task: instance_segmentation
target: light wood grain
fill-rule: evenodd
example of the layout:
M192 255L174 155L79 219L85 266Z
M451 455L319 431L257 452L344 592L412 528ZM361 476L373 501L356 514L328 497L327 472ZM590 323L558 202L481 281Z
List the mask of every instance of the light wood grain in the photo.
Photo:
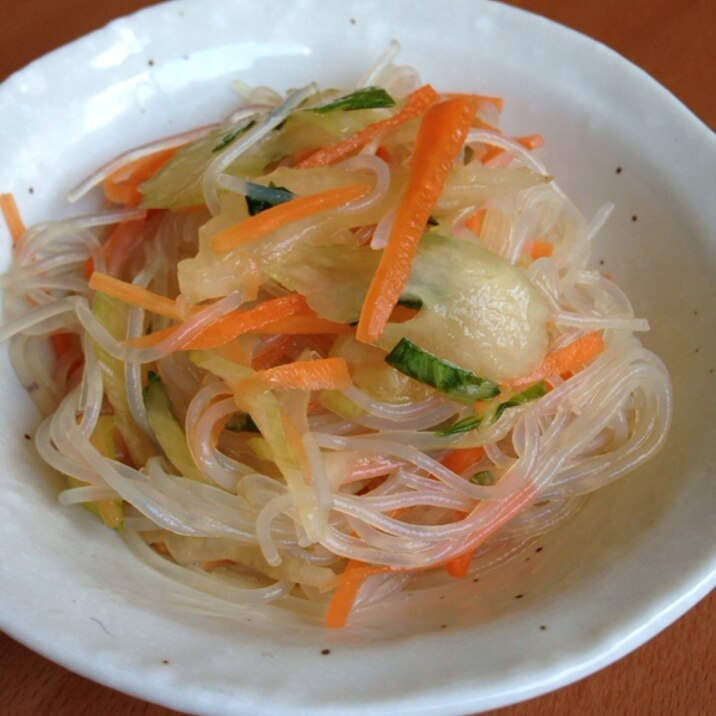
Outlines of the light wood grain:
M661 635L617 663L573 685L528 702L492 712L493 716L564 716L602 714L606 716L698 716L716 713L716 658L713 647L716 636L716 593L711 594ZM626 0L518 0L508 3L549 17L603 42L646 70L679 98L711 128L716 128L716 3L712 0ZM176 712L127 696L84 679L47 660L0 633L0 712L5 716L83 716L113 714L120 716L170 716ZM5 9L0 24L0 79L33 59L117 17L154 3L137 0L26 0Z

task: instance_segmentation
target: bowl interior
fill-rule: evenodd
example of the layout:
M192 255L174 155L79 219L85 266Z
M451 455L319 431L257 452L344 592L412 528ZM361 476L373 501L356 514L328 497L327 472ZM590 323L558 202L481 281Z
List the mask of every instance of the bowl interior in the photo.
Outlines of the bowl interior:
M104 683L190 711L228 713L239 706L271 714L291 707L300 713L432 709L435 714L494 707L568 683L633 649L686 610L716 581L716 489L712 480L716 463L716 339L712 330L716 322L716 212L706 193L716 154L715 136L651 79L600 45L539 18L488 2L342 2L170 2L119 22L37 62L8 80L0 92L1 138L0 190L13 192L28 223L82 211L64 204L63 193L97 166L132 146L221 118L236 104L232 80L287 89L316 79L323 86L350 87L394 36L403 44L399 62L416 66L425 80L444 90L474 91L505 96L504 128L517 134L541 132L547 140L542 156L556 179L588 217L608 200L617 207L593 246L593 262L614 276L652 327L642 340L668 364L675 389L675 419L667 447L647 467L591 496L580 513L516 559L477 582L462 583L427 600L405 595L355 619L343 632L330 632L272 608L248 609L230 618L177 607L182 592L136 563L117 537L80 510L55 506L57 483L34 455L24 435L32 432L38 417L14 378L3 346L0 383L11 409L1 414L5 496L0 505L0 564L6 589L0 602L2 626L32 647ZM9 240L4 236L0 256L8 264Z

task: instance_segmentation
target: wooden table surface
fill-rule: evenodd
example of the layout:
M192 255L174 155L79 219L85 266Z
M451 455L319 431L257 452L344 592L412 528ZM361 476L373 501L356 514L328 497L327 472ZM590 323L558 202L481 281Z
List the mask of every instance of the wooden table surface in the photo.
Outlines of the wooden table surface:
M607 716L666 715L678 716L716 713L716 658L712 645L716 636L716 592L711 593L687 614L653 640L615 664L575 684L531 701L490 713L499 716L563 716L598 714ZM659 80L711 128L716 128L716 2L710 0L522 0L507 3L539 13L580 31L612 47ZM119 716L169 716L177 712L126 696L76 675L34 653L0 633L0 711L6 716L79 716L113 714ZM25 0L7 7L0 24L0 80L39 56L115 18L154 3L143 0Z

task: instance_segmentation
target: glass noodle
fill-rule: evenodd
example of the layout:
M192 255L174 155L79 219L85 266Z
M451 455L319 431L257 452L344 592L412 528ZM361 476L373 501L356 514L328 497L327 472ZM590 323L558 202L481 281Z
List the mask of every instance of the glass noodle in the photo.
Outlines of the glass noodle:
M351 610L365 612L399 590L431 589L500 565L539 535L573 516L588 495L652 458L664 441L671 415L670 382L664 366L634 335L649 325L635 314L624 291L589 265L590 248L612 209L608 204L588 222L545 168L536 138L507 136L496 127L503 104L497 98L422 91L416 70L393 64L399 46L394 42L357 84L361 107L329 106L352 92L320 91L313 83L282 98L272 90L241 88L244 103L223 122L133 149L111 161L69 193L72 200L102 190L115 201L94 215L36 225L17 236L10 270L2 279L6 322L0 330L18 376L43 415L33 441L43 460L68 478L59 503L85 506L118 533L137 557L196 594L186 607L214 613L270 602L308 618L327 618L328 626L342 626ZM366 340L368 302L387 301L380 277L391 251L402 240L410 263L381 327ZM447 127L461 107L471 108L458 150L441 163L421 154L421 133ZM424 189L425 223L411 246L404 214ZM393 358L400 339L409 339L408 361ZM436 96L408 117L411 102L432 92ZM487 394L465 400L476 384ZM315 164L320 149L330 158Z

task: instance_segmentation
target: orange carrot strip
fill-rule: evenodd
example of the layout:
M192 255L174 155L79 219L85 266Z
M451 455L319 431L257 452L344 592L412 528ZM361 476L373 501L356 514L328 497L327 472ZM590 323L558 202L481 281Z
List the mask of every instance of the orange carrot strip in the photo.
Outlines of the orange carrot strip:
M241 335L256 331L277 321L296 314L310 313L310 309L304 297L298 294L291 294L266 301L252 308L233 312L218 319L199 334L178 345L176 350L207 350L225 345ZM127 347L141 348L153 346L173 334L180 326L170 327L126 342Z
M13 195L9 193L2 193L0 196L0 209L4 216L5 221L11 236L14 244L16 244L26 229L25 225L22 219L15 199Z
M442 458L441 463L446 467L456 473L461 473L470 466L478 462L483 456L485 451L483 447L477 447L451 450L446 456Z
M386 146L381 145L376 149L375 155L387 163L391 163L392 159L390 152Z
M465 226L478 236L481 232L486 212L486 209L481 208L472 213L465 222Z
M391 571L390 567L378 565L371 565L350 559L345 569L338 579L338 586L329 603L326 614L326 627L331 628L342 628L346 622L362 584L370 576Z
M359 341L370 343L377 339L382 333L407 281L417 247L433 208L441 193L447 177L462 146L477 105L475 98L466 97L443 101L431 107L426 113L420 125L412 158L406 190L398 207L388 244L382 255L364 302L356 334Z
M458 578L464 578L467 574L473 555L484 541L531 503L537 496L537 492L532 485L527 485L516 493L505 500L494 520L471 536L468 548L460 554L445 562L444 567L451 576ZM458 518L464 517L466 513L459 513Z
M528 150L533 150L544 146L544 137L539 134L516 137L512 138ZM481 162L485 164L497 156L503 153L505 150L496 146L490 146L481 158Z
M351 386L351 380L345 360L339 356L315 360L301 360L273 367L257 374L257 378L273 389L282 390L291 389L314 390L340 390Z
M459 93L445 93L445 97L450 98L456 98L471 97L476 99L478 103L488 102L494 105L499 112L502 112L504 108L504 101L502 97L477 94Z
M479 446L474 448L456 449L447 454L441 461L442 464L457 473L461 473L469 467L479 461L483 456L485 451L483 447ZM458 556L447 561L444 566L447 572L452 576L458 578L464 578L467 573L475 550L470 550ZM467 513L460 512L455 516L459 519L463 519Z
M175 320L183 320L185 316L180 313L174 300L100 272L95 271L90 278L89 287L94 290L119 299L131 305L137 306L156 314L168 317Z
M568 345L548 353L540 367L529 375L511 382L510 387L514 388L541 380L550 376L563 374L576 371L591 361L605 349L605 343L602 335L598 330L581 336Z
M480 118L476 116L473 118L471 126L475 128L484 129L495 132L500 132L499 127L489 123Z
M102 185L105 196L111 202L132 206L140 203L142 195L138 188L140 184L148 180L157 172L178 152L181 147L175 147L158 151L139 158L121 167L104 179Z
M392 117L371 124L347 138L335 144L319 149L308 157L298 162L295 166L302 168L322 167L339 161L359 151L368 143L383 133L394 129L407 121L420 115L439 100L439 94L429 85L424 85L413 92L409 95L403 107Z
M289 335L282 335L273 341L265 348L252 357L251 366L256 371L264 370L279 364L286 354L295 339Z
M468 542L467 551L473 552L477 549L493 534L538 498L539 492L531 482L508 497L496 504L496 516L486 525L472 534Z
M445 564L445 568L449 575L456 578L464 578L467 574L475 550L470 550L460 555L449 560Z
M552 243L540 240L534 240L527 245L526 247L529 254L534 260L544 257L551 257L553 254L554 247Z
M371 190L367 184L355 184L340 187L304 196L300 196L254 215L238 223L221 230L212 238L211 245L213 250L218 253L225 253L237 247L255 240L285 225L326 210L338 207L360 198Z
M544 146L544 137L540 134L536 134L532 135L528 135L524 136L514 137L515 141L516 141L524 147L529 150L533 150Z

